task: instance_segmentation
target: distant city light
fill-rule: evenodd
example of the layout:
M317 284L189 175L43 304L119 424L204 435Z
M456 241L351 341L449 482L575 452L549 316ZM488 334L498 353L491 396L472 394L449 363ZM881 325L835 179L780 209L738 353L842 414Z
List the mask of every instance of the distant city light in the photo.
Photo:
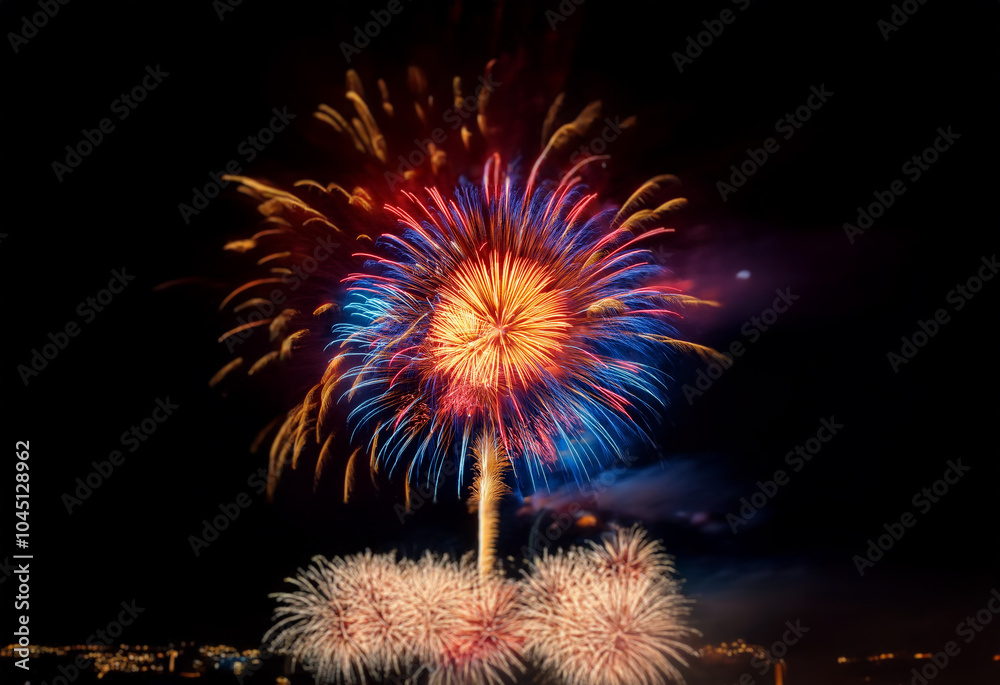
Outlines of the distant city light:
M174 649L147 645L109 645L80 645L48 646L32 645L28 647L31 657L52 656L71 659L74 654L87 660L97 679L101 681L107 673L175 673L175 660L185 652ZM198 678L207 670L229 671L238 676L246 672L248 663L253 664L256 669L261 663L259 648L240 650L228 645L208 645L195 649L193 643L186 643L193 649L187 652L191 670L181 671L179 675L186 678ZM14 658L14 649L19 645L10 644L0 650L0 658Z

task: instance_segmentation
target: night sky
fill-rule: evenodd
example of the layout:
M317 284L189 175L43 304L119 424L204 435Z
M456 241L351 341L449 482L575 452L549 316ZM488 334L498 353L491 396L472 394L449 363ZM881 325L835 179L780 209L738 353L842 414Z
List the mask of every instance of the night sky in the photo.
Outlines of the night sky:
M230 392L209 388L208 380L230 357L216 339L226 327L216 310L225 290L197 285L153 290L167 280L232 273L235 261L220 246L254 231L252 207L231 186L187 223L177 209L231 159L242 160L243 173L284 183L303 177L334 182L342 173L331 137L308 116L320 102L340 104L346 68L355 67L372 90L377 76L400 80L410 62L422 64L439 96L448 99L453 74L472 83L492 56L517 56L531 66L532 88L546 103L565 90L567 118L598 97L608 117L636 115L638 123L610 145L608 192L620 201L648 176L677 173L690 203L656 253L694 293L722 304L686 322L685 335L724 351L740 341L744 353L695 394L704 361L679 358L655 445L602 496L601 526L643 518L676 558L706 643L742 638L769 646L796 619L811 630L789 657L790 670L821 684L837 655L939 650L1000 582L996 532L997 308L1000 280L967 283L996 264L997 110L997 3L927 2L888 32L892 3L714 2L685 5L584 2L551 30L560 3L410 3L348 66L339 45L385 4L245 1L219 17L214 3L67 3L26 43L1 48L6 96L3 116L4 217L0 231L0 272L5 283L3 428L8 451L18 439L31 442L32 624L40 644L79 642L115 618L122 600L145 608L123 641L157 643L187 639L255 645L269 624L271 593L312 556L378 549L460 551L474 547L476 523L451 493L399 523L400 487L363 490L357 505L338 505L339 474L312 495L310 474L293 473L270 506L256 486L267 456L248 452L255 433L306 380ZM996 621L967 646L940 682L979 673L1000 646ZM243 492L253 503L196 557L188 539ZM789 481L734 535L727 518L782 468ZM533 521L515 498L505 504L500 553L517 554ZM52 166L107 116L115 128L61 181ZM297 117L250 163L238 146L284 107ZM908 511L916 522L861 576L854 559ZM26 384L17 368L73 321L79 333ZM92 494L68 510L63 497L116 449L124 459ZM725 10L732 21L688 64L673 57ZM905 191L864 231L844 230L898 179ZM123 119L112 103L159 66L160 83ZM824 419L844 426L804 465L785 455L815 436ZM177 405L144 441L123 443L122 434L152 416L159 400ZM770 140L766 161L730 192L719 185ZM5 35L38 9L35 2L8 1L0 9ZM918 494L944 476L951 460L968 469L936 502ZM778 290L796 297L765 331L752 321L774 305ZM85 303L117 277L128 282L100 312ZM924 321L934 331L910 358L896 359ZM911 160L937 141L939 152L922 168ZM807 121L779 122L812 102ZM9 515L2 556L14 553ZM574 528L553 544L568 544L580 535Z

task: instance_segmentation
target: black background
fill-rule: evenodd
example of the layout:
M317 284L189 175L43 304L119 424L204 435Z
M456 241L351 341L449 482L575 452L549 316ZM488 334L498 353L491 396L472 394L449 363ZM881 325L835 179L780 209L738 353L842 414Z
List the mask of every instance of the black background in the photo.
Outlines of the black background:
M700 362L681 364L658 446L666 462L674 455L717 455L715 476L738 486L721 513L781 466L784 452L814 434L821 417L835 416L846 428L768 507L768 519L733 537L657 526L698 604L693 618L710 642L742 637L768 645L786 620L800 619L814 630L789 663L818 682L837 654L940 650L962 618L983 607L997 579L996 496L996 282L990 282L897 374L885 358L962 283L995 251L997 4L929 1L885 41L876 23L893 12L889 3L752 2L745 12L730 4L587 3L551 31L545 14L559 3L412 3L351 63L368 83L419 62L443 98L455 73L473 82L491 56L519 54L530 62L546 102L565 89L568 113L597 97L608 114L637 114L639 123L610 154L622 196L651 174L680 174L692 204L680 217L670 265L698 294L719 299L724 307L694 323L690 336L721 348L740 338L740 325L770 305L775 288L789 287L802 298L702 397L689 404L678 388L693 381ZM390 493L347 508L331 505L337 491L289 487L272 507L261 498L196 558L187 539L241 491L265 459L246 450L265 414L254 395L216 393L206 381L226 361L215 295L192 287L155 292L158 282L225 269L220 245L251 232L250 213L232 188L187 225L176 209L283 105L299 117L244 172L283 181L303 177L338 181L338 162L317 146L309 112L341 97L346 63L338 46L381 5L246 0L220 20L211 3L69 3L15 54L4 40L2 276L4 280L4 434L9 456L15 440L31 441L32 625L39 644L81 641L116 617L118 602L134 599L146 609L127 641L207 640L254 645L269 623L270 593L313 554L349 553L365 548L472 548L475 524L451 499L399 527ZM958 457L973 470L861 579L851 559ZM181 408L87 500L69 515L59 498L120 444L119 436L167 396ZM863 235L850 245L841 226L902 174L899 167L949 126L962 137ZM15 368L76 315L76 307L123 267L136 279L26 387ZM719 198L717 183L821 84L835 94L727 202ZM107 115L117 126L73 173L58 181L50 165ZM671 54L728 6L738 16L681 74ZM169 75L127 119L118 121L109 104L157 63ZM1000 629L993 626L962 655L964 674L982 673L1000 641ZM5 35L38 8L31 2L5 2L0 10ZM516 551L523 531L510 530L503 542Z

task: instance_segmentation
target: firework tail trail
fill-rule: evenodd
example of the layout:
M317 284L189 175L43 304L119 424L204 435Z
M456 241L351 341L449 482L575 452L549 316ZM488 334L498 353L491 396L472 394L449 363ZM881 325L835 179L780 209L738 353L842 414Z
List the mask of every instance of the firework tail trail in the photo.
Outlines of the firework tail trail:
M473 448L475 476L469 505L478 505L479 540L478 557L478 566L481 579L485 582L493 573L496 566L496 541L499 525L499 501L502 496L510 492L510 488L504 483L504 475L509 469L509 464L505 450L496 438L485 430L480 433Z

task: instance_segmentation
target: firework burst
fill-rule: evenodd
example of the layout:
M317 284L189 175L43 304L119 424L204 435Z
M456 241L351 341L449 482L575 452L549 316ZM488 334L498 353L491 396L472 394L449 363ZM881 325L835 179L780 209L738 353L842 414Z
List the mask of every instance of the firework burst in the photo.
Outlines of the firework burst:
M523 616L528 626L528 639L525 646L528 655L545 663L545 653L541 646L561 643L568 624L572 619L574 603L584 586L581 582L581 575L585 570L585 564L580 557L581 550L575 548L550 555L546 549L540 558L533 560L524 576L523 599Z
M299 587L297 592L275 594L280 606L275 613L276 622L264 639L271 640L274 648L286 652L301 661L321 679L330 682L345 683L365 682L367 673L385 671L388 664L398 664L400 653L390 649L398 644L394 638L397 631L388 620L394 594L401 586L401 572L391 556L366 554L330 560L317 556L310 567L287 581Z
M248 177L227 177L257 201L265 226L250 238L229 243L227 250L258 253L262 273L231 291L220 306L241 313L267 308L266 290L291 283L299 295L266 316L243 319L219 338L232 348L260 329L269 331L269 344L239 349L259 357L245 365L241 355L212 378L215 385L247 366L251 376L295 355L317 370L300 403L279 420L271 449L271 485L288 463L295 467L310 443L317 444L316 475L331 461L334 405L344 396L353 404L349 417L372 471L405 472L407 489L418 482L437 492L446 461L458 461L458 492L462 494L470 443L482 434L495 437L509 459L519 487L527 492L545 484L552 470L562 470L578 481L610 462L632 440L646 435L644 425L662 405L665 377L658 367L667 350L681 348L711 356L711 350L678 339L674 325L685 307L701 303L667 285L664 270L652 261L647 241L673 231L661 219L685 204L684 198L661 199L678 184L675 176L659 176L642 185L619 208L601 200L583 184L589 168L608 157L590 155L571 165L560 160L600 114L600 103L592 103L573 120L557 128L561 95L545 117L542 149L525 177L491 151L477 167L474 152L501 149L503 126L496 121L493 89L478 91L477 128L463 128L459 148L433 147L424 164L400 176L386 170L384 177L402 188L393 194L302 179L292 192ZM424 127L433 120L434 106L423 71L411 67L407 80L413 108L396 108L380 80L381 108L369 105L357 73L347 73L347 103L357 112L354 118L324 104L314 116L347 138L370 164L388 165L391 136L382 126L410 110ZM332 295L347 282L349 320L329 329L330 316L340 310ZM315 256L332 239L364 246ZM452 158L473 157L466 167L462 176L447 175ZM455 78L455 102L462 102L461 81ZM486 80L492 83L496 62L487 65Z
M398 594L393 614L406 638L416 664L426 669L439 660L440 655L445 653L460 624L459 612L469 596L475 581L475 576L468 556L457 562L451 560L447 557L435 557L429 553L407 568L405 580Z
M586 557L599 576L625 581L645 582L651 579L660 579L661 582L672 583L674 568L669 556L665 554L663 546L659 541L650 540L645 530L637 526L626 529L619 529L608 535L603 536L600 543L589 541L590 549Z
M457 625L445 649L439 656L430 679L430 685L444 685L481 684L498 685L515 679L517 673L524 671L523 649L526 637L519 596L519 586L509 581L486 578L470 585L471 590L456 613Z
M524 613L529 639L526 649L542 668L561 682L571 685L637 685L684 680L676 664L686 665L686 658L697 654L684 640L695 632L683 622L689 611L689 602L679 594L678 584L673 578L673 565L658 543L650 542L640 528L618 531L602 545L544 556L532 562L525 576Z
M568 685L631 685L683 680L676 666L695 653L684 641L696 632L685 626L689 603L679 593L670 558L638 528L618 532L601 545L562 551L533 560L516 583L491 574L484 579L469 555L458 561L427 554L418 561L396 560L395 555L362 554L330 561L318 556L310 567L289 580L298 590L277 595L276 622L266 637L275 649L295 656L323 682L350 683L393 677L415 678L423 674L431 685L498 685L515 681L531 661L553 679Z
M387 234L378 239L385 255L370 258L369 271L347 277L356 300L346 308L361 321L336 326L337 342L348 349L335 359L352 384L346 396L364 395L349 417L366 430L372 462L394 469L404 461L411 476L424 464L427 482L437 486L443 462L455 452L464 462L471 435L496 435L520 478L533 484L561 460L578 476L605 463L607 454L619 454L619 446L642 431L636 421L661 404L663 379L654 362L676 335L672 322L681 308L700 302L654 281L661 273L638 242L669 230L658 227L637 236L618 219L603 212L586 215L595 195L586 195L568 173L558 185L536 191L515 188L512 179L459 189L450 201L431 188L427 205L405 192L411 208L387 207L403 227L402 235Z
M518 584L493 578L482 579L470 556L458 561L427 554L418 561L396 560L394 554L375 555L368 552L342 559L315 557L311 566L287 581L299 588L295 592L274 594L280 604L275 612L276 622L265 637L273 648L296 657L323 682L352 683L395 676L411 677L424 672L433 685L473 685L506 683L524 670L523 649L525 638Z

